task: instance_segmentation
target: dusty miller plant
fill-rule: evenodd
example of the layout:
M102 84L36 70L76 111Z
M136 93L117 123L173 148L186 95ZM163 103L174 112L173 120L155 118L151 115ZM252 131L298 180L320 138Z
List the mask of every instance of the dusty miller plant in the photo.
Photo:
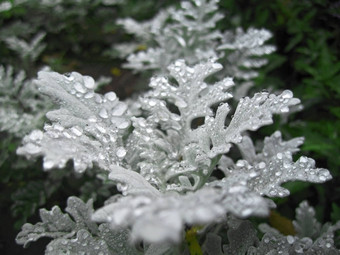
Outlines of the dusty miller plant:
M222 69L221 65L212 60L193 66L187 66L184 60L178 60L169 67L170 76L175 82L164 76L154 76L150 82L150 91L139 98L142 115L132 116L127 105L112 92L101 95L94 92L95 83L91 77L74 73L63 75L53 72L40 72L37 81L40 91L59 103L60 109L46 113L50 123L46 123L43 131L35 130L23 139L23 146L16 152L29 158L42 156L45 170L63 167L72 159L75 171L82 172L96 164L103 170L101 178L113 181L121 193L110 198L102 208L90 213L83 224L72 223L58 224L58 228L50 225L50 220L45 217L45 210L41 211L43 222L36 225L25 224L17 239L18 243L26 244L43 236L55 237L46 250L49 255L58 250L60 245L69 252L81 249L83 241L87 244L86 249L100 248L104 254L113 254L109 244L96 229L97 225L92 221L107 224L113 243L116 230L126 229L132 242L143 241L145 250L165 249L164 243L181 243L185 226L205 225L212 223L221 223L227 220L226 215L244 218L251 216L266 216L273 205L266 197L283 197L289 195L289 191L280 186L284 182L299 180L313 182L323 182L331 178L327 169L315 168L315 160L302 156L294 163L292 156L303 142L301 137L284 142L279 131L264 139L262 149L257 152L247 131L254 131L273 122L271 115L285 113L300 101L288 89L277 95L264 92L240 99L232 118L230 114L231 108L227 101L233 97L230 91L234 84L231 78L226 78L214 84L207 84L204 79ZM232 146L237 146L243 159L235 160L226 156ZM56 207L50 213L61 220L68 217L60 213ZM204 117L202 125L193 125L193 120ZM219 178L214 174L217 169L223 172L223 177ZM66 211L77 210L70 203ZM217 105L216 112L211 108ZM77 217L70 213L76 222Z
M91 200L86 203L75 197L69 197L64 214L57 205L49 211L45 209L40 210L41 223L25 224L15 240L24 246L43 237L53 238L46 248L45 254L186 254L194 249L183 241L187 236L188 230L196 227L200 251L209 254L289 254L320 251L337 253L333 240L333 234L339 225L322 227L314 219L314 210L304 203L298 208L295 226L297 235L287 237L264 225L259 228L266 233L262 239L258 239L255 228L245 219L251 216L268 216L269 210L276 205L268 198L285 197L290 194L281 184L296 180L321 183L331 179L329 170L315 167L314 159L303 156L294 162L293 154L299 151L303 137L284 141L279 130L264 139L261 147L254 144L249 131L255 131L263 126L273 124L273 114L285 114L301 102L288 90L275 94L263 92L239 99L235 107L229 102L233 97L234 80L227 76L212 84L206 81L209 76L228 74L244 80L252 78L257 74L249 70L239 69L239 64L249 68L261 66L265 61L248 59L249 56L270 53L274 48L262 46L270 33L263 30L250 29L246 32L240 31L224 40L222 33L212 30L221 15L217 13L217 1L195 1L183 2L180 10L169 9L159 17L166 23L169 17L173 20L166 26L146 23L142 26L170 37L156 40L159 48L127 57L133 67L140 70L159 69L160 73L152 77L149 84L150 90L138 98L138 104L120 101L113 91L103 95L95 92L95 81L90 77L74 72L63 75L55 72L41 70L36 81L39 91L53 100L60 108L46 113L48 121L42 130L35 130L25 137L17 153L28 158L43 157L43 168L47 171L57 168L64 168L70 160L76 172L81 174L95 166L101 169L97 177L105 182L115 184L120 194L113 194L101 208L94 210ZM228 239L223 248L219 231L209 231L216 225L227 229ZM230 63L223 67L216 59L222 59L225 55L218 51L227 49L237 51L226 56ZM139 28L134 30L150 41L150 35ZM233 146L241 155L237 158L230 151ZM205 12L211 14L208 21L202 18L198 20ZM313 223L313 233L308 232L309 223ZM203 26L201 31L196 25L198 21Z
M118 20L118 24L122 25L126 32L135 36L137 42L131 43L125 43L118 45L113 45L110 52L113 56L117 55L122 58L126 58L127 63L122 66L138 72L149 70L160 73L168 73L167 68L171 63L180 58L185 59L189 65L197 64L201 61L214 57L225 67L218 75L219 79L228 76L232 76L239 84L237 88L235 96L238 99L246 94L248 89L253 86L252 79L258 76L256 69L266 64L267 60L265 56L275 51L275 47L271 45L264 45L272 36L268 30L262 29L250 28L245 31L241 28L236 28L235 31L231 30L221 31L216 28L218 21L222 23L225 17L218 9L219 0L194 0L190 1L182 1L178 9L171 7L161 11L151 21L138 22L130 18L122 19Z
M322 225L316 220L314 208L308 205L307 201L303 201L296 210L296 218L293 222L295 233L294 235L283 235L277 230L272 228L266 224L260 224L259 229L264 233L263 237L259 239L255 229L249 221L236 219L235 218L229 219L228 224L225 228L228 244L222 244L222 237L213 232L208 233L206 238L202 247L203 252L210 255L235 254L295 254L339 254L339 250L334 247L334 232L340 229L340 221L333 225L327 223Z

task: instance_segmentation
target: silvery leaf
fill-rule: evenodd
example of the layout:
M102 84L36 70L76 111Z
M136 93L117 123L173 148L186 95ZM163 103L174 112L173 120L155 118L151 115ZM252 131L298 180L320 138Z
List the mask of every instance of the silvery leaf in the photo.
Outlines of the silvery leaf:
M44 168L48 170L55 167L59 168L64 167L68 160L73 159L75 171L82 172L93 167L93 163L97 163L102 169L109 169L110 164L122 162L126 153L123 144L122 137L130 125L130 121L126 114L127 112L127 107L125 103L119 101L115 93L109 92L104 95L97 94L93 91L97 86L93 78L75 73L63 75L53 72L40 72L37 81L40 91L53 99L60 105L60 109L48 112L47 117L53 125L45 124L44 132L36 130L24 138L22 147L18 148L17 153L29 157L44 156Z

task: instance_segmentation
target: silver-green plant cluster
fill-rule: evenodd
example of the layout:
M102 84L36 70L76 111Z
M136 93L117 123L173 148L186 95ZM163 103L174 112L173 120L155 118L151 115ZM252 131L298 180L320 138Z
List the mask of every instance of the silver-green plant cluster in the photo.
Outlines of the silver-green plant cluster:
M252 79L258 76L256 69L262 67L268 62L265 56L275 51L275 47L271 45L264 45L272 36L268 30L262 29L250 28L245 31L241 28L237 28L236 31L231 30L221 31L216 29L218 22L222 23L225 17L219 10L218 4L219 0L198 0L194 1L182 1L178 9L171 7L161 11L151 21L137 22L131 18L121 19L117 21L126 31L126 32L135 36L137 42L113 45L110 52L113 56L117 55L122 58L126 58L127 63L122 66L139 72L150 70L162 73L167 73L167 67L177 59L185 59L189 65L193 65L210 58L217 58L219 63L223 64L224 68L217 77L222 78L226 76L232 76L238 83L235 95L237 99L246 95L248 89L253 86Z
M76 172L81 173L96 166L102 169L97 178L116 185L119 193L113 193L101 208L94 209L91 200L86 203L75 197L70 197L64 214L57 205L50 210L40 209L41 222L34 225L26 223L17 237L16 242L25 246L43 237L53 238L46 248L45 254L188 254L191 248L183 244L186 230L196 226L201 226L197 233L203 254L339 254L332 239L340 224L321 226L314 217L315 211L304 201L297 210L297 219L294 223L297 236L285 236L265 225L259 227L265 234L261 240L256 236L256 230L247 219L252 216L266 217L275 204L270 198L289 196L289 191L280 185L295 180L319 183L332 179L328 170L316 167L313 159L303 156L295 161L293 157L303 142L303 137L284 141L279 130L262 141L252 141L251 131L273 123L273 115L285 115L301 102L288 90L278 93L261 92L240 98L236 106L230 103L239 79L248 80L257 75L252 68L263 66L264 60L249 56L260 56L273 52L273 47L262 45L271 36L268 31L251 29L246 32L239 30L231 36L228 31L224 35L213 28L222 17L217 11L217 1L193 0L181 3L181 9L177 10L171 8L158 16L163 22L146 23L141 26L150 32L134 27L137 23L131 22L130 31L136 31L148 40L156 40L159 48L128 56L129 65L136 69L160 69L159 73L151 78L149 85L150 90L140 96L135 104L119 100L113 91L103 95L95 92L96 84L93 78L75 72L64 74L48 71L40 71L35 82L40 92L54 101L60 108L48 112L43 130L34 130L23 139L23 144L16 152L28 158L43 157L43 166L46 171L65 167L70 160ZM209 231L215 226L227 228L227 243L223 244L219 231ZM206 79L212 76L220 81L208 83ZM232 148L239 152L239 157L230 152ZM236 50L229 55L224 49ZM210 13L208 21L203 17Z
M106 204L91 215L93 221L110 223L111 230L130 229L132 241L136 242L142 240L148 244L179 243L182 239L185 226L201 225L224 222L229 214L242 218L253 216L266 216L273 205L265 197L285 197L290 192L279 185L285 182L297 180L316 182L323 182L331 178L328 170L316 168L314 160L306 157L300 157L295 163L291 157L302 143L302 137L283 142L279 131L264 139L263 149L256 151L251 139L247 134L248 130L254 131L265 125L272 124L272 114L285 113L300 101L292 96L292 92L287 90L278 95L261 92L251 97L242 98L236 108L232 118L229 114L231 107L227 102L233 95L229 92L234 84L231 78L227 78L214 84L207 84L204 79L223 68L213 60L190 67L182 60L178 60L169 67L170 76L177 81L172 83L167 76L154 76L150 82L151 90L139 98L142 114L138 116L131 116L128 105L118 100L116 94L112 92L101 95L94 92L95 82L91 77L74 73L63 75L53 72L40 72L36 82L41 92L49 96L59 104L60 108L46 114L51 123L46 123L43 131L35 130L23 139L23 146L18 149L17 153L31 158L42 156L45 170L64 167L69 160L73 160L74 170L81 173L95 164L101 168L108 179L114 181L122 194L112 196ZM33 241L31 235L41 233L38 237L45 236L44 230L27 225L19 235L18 243ZM237 146L243 157L235 162L226 155L232 146ZM194 120L203 117L205 122L196 127L192 125ZM223 178L218 178L213 175L217 168L224 173ZM70 232L66 237L75 238L81 230ZM217 105L216 113L211 108ZM171 112L172 107L178 110ZM92 224L89 217L88 224Z
M228 224L226 228L227 232L228 244L222 244L222 238L215 233L208 233L202 248L204 254L214 255L233 254L288 254L292 255L305 254L339 254L339 250L334 247L334 235L336 231L340 229L340 221L333 226L327 223L322 225L316 220L314 208L308 205L307 201L303 201L296 210L296 218L293 222L295 235L283 235L277 230L265 224L260 224L259 229L264 233L263 237L259 239L255 229L249 221L234 219L229 219Z
M39 92L32 79L26 79L24 70L15 75L12 67L10 66L6 68L0 65L0 101L2 106L0 110L0 131L7 131L16 136L21 137L42 124L42 120L47 110L51 105L46 98Z

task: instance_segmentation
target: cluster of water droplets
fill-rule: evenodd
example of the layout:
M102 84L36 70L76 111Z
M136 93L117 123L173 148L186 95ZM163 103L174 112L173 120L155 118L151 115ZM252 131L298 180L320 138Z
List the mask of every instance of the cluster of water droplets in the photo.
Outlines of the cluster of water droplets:
M36 130L24 138L24 145L18 149L18 154L25 155L31 157L44 156L44 168L48 170L55 167L59 168L64 167L68 160L73 159L75 170L81 172L93 166L93 162L98 163L101 168L108 169L111 164L115 162L119 164L125 159L126 151L122 138L131 124L127 105L119 100L114 92L109 92L103 95L95 93L94 90L97 86L93 78L88 76L83 76L75 72L63 75L53 72L40 72L37 83L41 91L57 101L60 105L60 109L48 112L47 116L53 124L45 124L44 128L44 132Z
M80 74L74 73L64 75L65 81L69 84L74 88L70 90L70 94L74 95L80 99L92 99L96 103L97 103L96 107L98 108L98 115L90 116L88 119L89 122L100 122L97 117L99 116L102 120L110 120L113 125L120 129L126 129L130 124L127 118L122 117L127 111L127 105L119 100L114 92L108 92L103 96L94 92L97 86L93 78L89 76L85 76L79 77ZM103 130L99 125L98 126L98 130Z
M217 50L233 50L222 58L221 62L226 64L225 74L229 75L233 75L236 79L248 81L248 87L250 87L254 84L250 80L258 76L256 69L268 63L268 60L262 57L275 51L275 47L271 45L265 45L266 41L271 38L271 34L268 30L262 29L249 28L246 32L242 28L237 28L235 32L228 31L224 32L220 44L217 48Z
M257 251L258 252L263 252L274 251L278 254L329 254L337 254L334 245L334 235L331 233L328 233L332 236L329 238L322 236L314 241L309 237L302 237L294 236L290 235L284 236L280 234L273 234L267 233L262 239L261 243ZM254 254L259 254L255 252Z
M292 158L292 154L289 150L284 152L279 152L271 158L267 158L265 162L261 162L258 166L261 164L261 177L255 178L251 183L260 194L265 194L271 197L277 196L281 197L289 195L289 191L280 187L280 184L290 181L297 180L315 182L323 182L331 178L329 171L325 169L321 169L315 168L315 163L312 159L305 157L301 157L297 162L293 162Z

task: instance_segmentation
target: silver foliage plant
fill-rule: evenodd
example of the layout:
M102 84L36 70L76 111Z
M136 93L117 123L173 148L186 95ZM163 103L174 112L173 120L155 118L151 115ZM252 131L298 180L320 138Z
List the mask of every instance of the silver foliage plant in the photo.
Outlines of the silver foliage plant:
M293 222L295 233L294 235L283 235L277 230L265 224L260 224L259 228L264 234L261 239L258 238L254 227L249 221L232 218L228 219L228 225L224 227L227 233L228 244L222 244L222 238L217 234L212 232L208 233L206 238L202 247L204 254L212 255L235 254L288 254L292 255L305 254L339 254L339 250L337 250L334 244L334 232L340 229L340 221L333 226L328 223L322 225L316 220L314 208L308 205L307 201L303 201L296 210L296 218Z
M24 137L22 146L17 149L17 153L31 159L42 157L45 171L64 167L71 160L76 173L82 173L95 167L101 168L98 179L116 185L120 194L113 194L100 209L94 210L91 200L86 203L75 197L69 197L64 214L57 205L49 211L45 209L40 210L41 222L34 225L26 223L17 237L16 242L25 246L43 237L53 238L46 248L45 254L188 254L188 248L182 245L186 229L195 226L204 226L198 234L201 238L202 251L207 254L296 254L303 252L325 252L338 254L333 242L333 234L339 225L321 227L314 217L314 210L305 203L301 204L297 211L296 236L285 236L265 225L259 225L265 236L259 241L255 229L246 219L251 216L268 216L270 209L276 206L270 198L289 196L289 191L280 185L295 180L321 183L331 179L330 171L315 167L315 160L303 156L294 162L293 154L298 152L304 138L296 138L285 142L279 130L264 139L261 147L254 144L249 131L255 131L263 126L273 124L273 114L285 115L301 103L289 90L276 94L261 92L249 97L235 96L234 87L246 88L257 74L254 70L267 62L261 57L272 52L275 47L263 45L272 36L268 31L255 29L220 32L215 29L216 22L224 17L218 11L217 1L195 0L189 2L182 2L179 10L170 8L160 13L154 20L140 24L130 19L120 21L130 33L136 34L141 43L151 44L147 51L134 54L130 52L138 44L121 46L130 51L123 54L128 56L128 67L142 71L150 69L160 70L159 74L152 77L149 84L150 89L131 104L132 100L120 101L113 91L103 95L95 92L97 85L93 78L74 72L63 75L52 71L40 71L34 83L41 93L53 100L60 108L46 112L47 121L42 130L36 129ZM228 243L223 246L218 231L209 232L212 225L226 226L228 233ZM0 69L5 80L12 75L10 70ZM210 84L205 80L212 76L220 81ZM232 147L239 151L240 158L229 152ZM236 106L230 102L233 98L239 102Z
M182 1L178 9L171 7L161 11L150 21L138 22L130 18L122 19L118 20L118 24L122 25L126 32L135 36L137 42L133 43L125 43L112 46L111 54L118 51L118 56L122 58L126 58L127 63L122 66L138 72L150 70L160 73L167 73L167 67L177 59L184 58L190 66L213 57L218 59L225 68L220 72L219 77L231 76L239 82L235 96L238 99L246 94L247 90L253 85L252 79L258 76L257 68L264 66L267 62L265 56L275 51L275 47L271 45L265 45L266 41L270 39L272 35L268 30L251 28L245 31L241 28L237 28L236 31L229 30L221 31L216 29L217 23L222 22L225 16L218 11L218 6L219 0L193 0L189 1ZM144 48L145 46L147 50L139 50Z
M184 60L178 60L169 66L169 76L159 75L150 80L150 91L139 97L141 115L133 116L126 103L119 100L113 91L102 95L94 92L95 83L92 78L75 72L65 75L52 72L39 71L37 83L40 91L58 103L60 108L46 114L50 122L45 124L44 130L34 130L23 139L23 144L16 152L30 158L42 156L45 170L64 167L69 160L73 160L74 170L81 173L97 164L103 171L104 178L115 183L121 193L108 199L103 207L89 214L81 225L73 222L56 207L49 213L41 211L42 223L24 226L17 239L18 244L26 244L46 235L54 238L45 251L50 254L61 245L71 253L85 243L89 254L97 247L104 254L115 254L100 232L100 228L107 228L109 241L115 242L116 231L124 229L130 233L123 243L145 241L145 252L165 249L163 243L181 243L185 226L203 225L226 222L228 214L242 219L252 216L267 216L271 207L276 206L267 198L288 196L290 192L279 185L285 182L299 180L320 183L332 179L327 169L316 168L314 160L303 156L294 162L292 156L303 142L301 137L284 142L279 131L264 139L262 150L256 150L247 131L254 131L273 122L273 114L284 114L300 102L288 89L277 95L262 92L240 99L235 110L226 102L232 98L231 90L235 83L229 77L213 84L206 84L205 79L224 68L213 59L190 67ZM50 215L68 223L58 225L63 230L51 225L45 215ZM243 158L235 160L227 156L232 146L236 146ZM69 204L67 210L76 222L78 217L69 211L77 210L74 205ZM215 174L217 169L223 172L223 177L218 178ZM99 227L94 222L102 223Z
M44 33L39 33L29 43L24 40L21 39L14 36L8 37L4 39L9 48L18 54L21 60L26 61L30 63L33 63L39 57L45 48L47 46L42 42L46 34Z
M0 66L0 100L1 104L0 113L0 131L5 131L17 137L22 137L33 129L42 126L44 115L52 106L47 97L43 96L38 90L37 86L35 84L33 79L27 79L25 72L23 70L15 74L13 67L9 66L6 69L4 66Z

